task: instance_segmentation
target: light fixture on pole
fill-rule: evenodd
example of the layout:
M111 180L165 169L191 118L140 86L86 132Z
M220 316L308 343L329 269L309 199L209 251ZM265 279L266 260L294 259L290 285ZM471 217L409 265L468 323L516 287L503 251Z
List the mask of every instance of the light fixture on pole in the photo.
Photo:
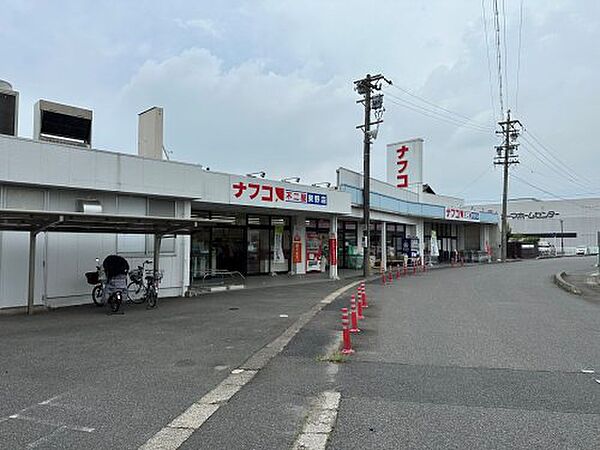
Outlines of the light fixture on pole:
M300 181L300 177L289 177L281 179L282 182L287 182L292 183L290 182L299 183Z
M257 171L259 172L254 172L246 174L247 177L260 178L265 178L266 174L264 171Z

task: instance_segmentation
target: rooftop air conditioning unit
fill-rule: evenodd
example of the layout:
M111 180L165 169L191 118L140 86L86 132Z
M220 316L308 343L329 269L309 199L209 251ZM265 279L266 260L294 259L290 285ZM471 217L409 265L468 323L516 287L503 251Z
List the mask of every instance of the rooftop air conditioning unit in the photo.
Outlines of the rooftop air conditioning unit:
M13 90L11 84L0 79L0 134L13 136L17 136L18 128L18 105L19 93Z
M77 107L52 102L45 100L39 100L34 107L34 139L65 144L82 146L91 148L92 123L92 111Z

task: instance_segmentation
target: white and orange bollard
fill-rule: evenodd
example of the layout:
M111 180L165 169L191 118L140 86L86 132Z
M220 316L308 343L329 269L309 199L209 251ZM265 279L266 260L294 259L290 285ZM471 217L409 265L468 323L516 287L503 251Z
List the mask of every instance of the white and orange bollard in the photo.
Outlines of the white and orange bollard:
M347 355L351 354L355 352L352 348L351 344L351 340L349 328L348 308L341 308L342 316L342 331L343 345L341 353Z
M363 309L363 304L360 298L360 296L357 303L357 319L360 320L364 320ZM355 295L351 296L354 297L354 296Z
M361 331L358 327L358 315L356 301L354 294L351 297L351 310L350 308L351 316L351 324L350 333L358 333Z
M362 282L360 283L361 293L361 299L363 306L363 308L368 308L368 304L367 299L365 284L366 283Z

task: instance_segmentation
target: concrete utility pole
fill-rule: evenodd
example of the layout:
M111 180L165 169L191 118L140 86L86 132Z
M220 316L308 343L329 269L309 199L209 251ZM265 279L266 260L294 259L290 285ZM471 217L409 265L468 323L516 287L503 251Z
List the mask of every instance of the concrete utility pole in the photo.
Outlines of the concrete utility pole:
M561 238L561 255L564 255L564 226L563 219L560 219Z
M381 74L372 76L368 73L365 78L354 82L356 91L361 95L363 95L363 99L356 101L364 104L364 124L356 127L362 130L364 135L363 144L363 215L364 225L363 248L363 275L366 277L370 275L369 247L370 243L370 153L371 141L376 138L378 128L371 132L371 125L378 125L383 122L382 116L384 111L382 95L372 96L372 91L377 90L381 90L382 81L393 84ZM375 110L375 121L371 123L371 109Z
M507 214L509 170L510 165L519 163L518 156L514 151L519 147L516 143L522 124L517 120L511 120L510 111L508 109L506 121L497 122L502 129L495 133L504 135L504 144L496 147L497 154L494 161L495 165L503 165L503 186L502 209L501 238L501 261L505 262L507 258L508 225L507 220Z

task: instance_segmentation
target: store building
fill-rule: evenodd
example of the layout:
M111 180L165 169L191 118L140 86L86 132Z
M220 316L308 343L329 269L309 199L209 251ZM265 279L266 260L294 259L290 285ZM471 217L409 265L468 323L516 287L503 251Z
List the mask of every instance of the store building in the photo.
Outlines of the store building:
M161 286L161 296L183 296L213 271L226 270L247 276L262 275L324 273L334 279L338 277L338 267L360 270L366 242L374 265L385 266L399 262L403 256L435 255L435 260L446 261L452 251L482 251L489 247L498 216L468 209L460 199L435 195L429 186L424 189L421 175L413 169L422 166L422 139L389 146L391 151L408 146L408 165L402 165L401 184L371 180L372 227L366 240L362 220L362 175L340 167L337 186L331 188L265 179L263 174L238 175L211 171L201 166L163 160L163 109L155 106L139 114L138 155L93 149L92 137L93 111L41 100L35 105L34 139L17 137L16 126L0 134L0 308L22 307L25 303L53 307L90 302L90 287L85 282L84 272L94 269L96 259L115 253L125 256L133 267L154 256L164 274ZM13 117L19 102L7 102ZM13 99L19 95L10 89Z
M362 191L363 179L362 175L341 167L338 171L338 188L342 191L350 193L352 205L350 216L341 217L338 228L339 244L338 249L340 268L361 268L364 243L367 242L372 263L377 267L386 267L404 264L404 254L410 258L423 255L425 262L439 263L448 262L457 255L469 261L478 261L493 257L492 253L497 243L498 214L481 211L464 205L464 201L458 198L436 195L428 185L418 184L422 191L417 192L374 179L371 180L371 220L369 238L365 239L362 209L363 199Z
M522 199L510 199L508 203L507 215L511 236L515 239L527 238L544 242L554 248L557 254L575 254L578 248L585 249L585 254L598 253L598 233L600 229L600 198L588 198L557 200L542 200L534 198L524 198ZM501 212L501 204L482 205L481 208Z

